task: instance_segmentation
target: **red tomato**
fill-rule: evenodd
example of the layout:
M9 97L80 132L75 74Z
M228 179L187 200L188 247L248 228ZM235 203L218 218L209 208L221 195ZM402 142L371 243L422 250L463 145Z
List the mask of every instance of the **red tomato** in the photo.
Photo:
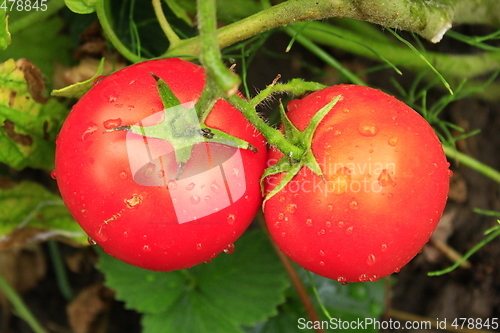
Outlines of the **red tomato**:
M447 199L450 171L442 146L430 125L416 112L400 101L376 89L353 85L339 85L315 92L300 100L291 101L288 105L288 117L299 130L304 130L314 114L337 96L342 94L342 99L332 108L318 126L312 141L312 151L324 175L324 179L315 174L306 166L280 191L265 203L264 209L267 225L271 235L281 250L301 266L320 275L343 282L354 282L373 281L397 271L415 256L429 239L441 216ZM266 178L266 191L271 191L283 177L283 173ZM273 164L284 155L274 148L269 155L269 165Z
M164 59L143 62L125 68L97 82L79 101L73 108L65 122L58 137L55 162L57 182L64 201L77 221L93 240L109 254L133 265L152 270L170 271L189 267L210 260L232 244L244 231L252 221L261 202L259 179L265 166L267 153L264 139L247 121L239 111L223 100L219 100L205 121L206 125L247 141L258 149L258 153L217 143L199 143L193 146L192 155L179 175L171 144L164 140L149 138L121 130L105 132L115 127L139 124L149 126L161 122L164 114L163 107L152 73L164 80L180 102L190 106L199 99L205 84L204 70L199 66L179 59Z

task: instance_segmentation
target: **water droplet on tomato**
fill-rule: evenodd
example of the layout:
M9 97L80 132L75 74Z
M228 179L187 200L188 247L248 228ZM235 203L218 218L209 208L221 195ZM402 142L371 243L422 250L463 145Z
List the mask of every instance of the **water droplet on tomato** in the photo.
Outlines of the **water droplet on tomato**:
M167 186L169 190L175 190L177 187L177 182L174 180L169 180Z
M448 169L447 172L448 176L451 177L452 177L454 173L453 172L452 170Z
M282 212L278 213L278 218L279 220L283 220L285 215L283 214L285 213Z
M369 280L372 282L375 282L379 280L379 276L378 275L374 275L370 277L369 276Z
M282 237L285 237L286 235L285 231L284 233L283 231L281 234Z
M388 144L391 146L396 146L398 142L399 138L397 137L393 137L388 140Z
M338 227L341 228L343 228L344 224L344 222L343 221L339 221L338 223Z
M220 186L214 181L211 185L211 190L215 193L219 193L221 190Z
M195 195L194 195L190 197L190 203L194 205L195 205L199 204L201 200L199 196Z
M210 202L211 199L210 196L206 196L205 195L204 200L206 203Z
M321 250L319 252L320 257L321 256L325 256L325 252Z
M363 274L361 275L360 275L358 279L359 279L360 282L364 282L368 281L368 277L367 274Z
M342 277L338 277L337 280L338 282L342 284L346 284L347 279L346 278L341 276Z
M195 185L192 181L191 183L188 184L185 189L188 191L190 191L194 189Z
M312 219L307 219L306 221L306 225L310 227L314 224L313 223Z
M383 169L380 174L378 178L378 181L381 186L385 187L390 185L395 186L395 182L394 182L389 174L387 169Z
M234 214L229 214L227 218L227 220L228 224L232 225L233 223L234 225L235 219L236 218Z
M357 200L353 198L349 204L349 206L351 209L355 209L354 210L359 208L358 206L358 202Z
M351 235L353 232L354 227L350 226L352 227L349 227L347 228L345 233L348 235Z
M325 266L325 263L322 261L320 261L319 264L321 266Z
M91 245L97 245L97 242L93 239L90 237L88 237L87 240L88 244Z
M151 163L148 163L144 171L144 176L147 178L151 178L155 171L156 167L156 165L155 164L150 162Z
M91 122L86 125L87 128L82 135L82 140L85 140L94 133L95 133L98 127L95 123Z
M226 254L230 254L234 252L235 250L235 245L233 244L229 244L224 250L224 251Z
M57 178L57 174L56 170L52 170L54 171L51 171L50 175L52 179L56 179Z
M121 171L123 172L120 172L119 177L122 179L126 179L128 177L126 172L125 171Z
M374 254L370 254L367 259L367 264L371 266L372 264L373 266L376 262L376 258Z
M331 226L331 222L330 221L326 221L325 226L328 228L332 227Z
M326 234L326 231L323 229L321 229L318 233L318 235L322 235Z
M383 252L387 251L387 244L382 244L381 249L382 253Z
M148 245L144 245L143 247L143 251L146 252L150 252L151 251L151 247Z
M396 267L394 270L394 273L399 273L400 271L400 267Z
M117 119L109 119L103 122L103 126L107 129L112 129L120 126L122 122L123 121L119 118L115 118Z
M203 246L201 245L203 244L199 243L196 245L196 249L199 250L201 250Z
M359 123L358 129L359 133L364 136L368 137L372 137L378 134L378 128L373 124L367 121L363 121Z
M210 258L206 260L203 262L207 264L212 262L213 260L213 258Z

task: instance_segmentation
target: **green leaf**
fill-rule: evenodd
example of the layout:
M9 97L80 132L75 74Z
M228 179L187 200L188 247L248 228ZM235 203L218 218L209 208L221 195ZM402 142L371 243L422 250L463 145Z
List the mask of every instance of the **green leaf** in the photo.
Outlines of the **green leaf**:
M55 138L59 129L61 119L67 111L65 107L54 99L47 99L43 96L44 86L40 71L24 58L17 61L10 60L0 65L0 147L0 161L18 170L29 167L51 171L54 166L54 160Z
M71 42L68 37L62 34L61 31L64 27L64 23L61 17L55 15L43 21L37 22L12 34L12 41L8 48L0 53L0 62L4 62L10 59L15 59L26 58L40 69L46 80L51 81L54 71L54 67L57 63L68 64L72 60L72 55L70 50ZM17 22L22 20L33 12L25 11L14 11L9 14L9 25L12 26Z
M94 83L96 78L104 74L104 68L105 58L102 58L99 64L98 68L96 72L92 77L87 80L80 82L76 83L61 89L53 90L51 93L52 96L72 98L80 98L91 88Z
M7 49L7 48L11 42L11 36L8 29L8 17L7 12L0 11L0 49L3 50Z
M106 284L117 291L117 298L125 302L127 307L135 309L144 313L144 332L176 332L180 333L203 332L242 332L240 325L251 325L265 320L269 317L277 314L276 307L285 300L284 291L290 286L287 276L267 238L262 231L246 232L236 244L236 251L231 254L221 254L210 263L196 266L191 269L166 273L149 271L128 265L101 252L99 268L106 274Z
M91 13L95 11L95 6L96 0L65 0L65 3L68 8L72 11L78 14L87 14Z
M25 181L17 184L0 177L0 242L8 240L10 234L16 231L31 229L38 230L37 238L41 240L58 236L62 236L82 244L87 244L87 236L80 227L74 220L59 196L49 191L37 183Z

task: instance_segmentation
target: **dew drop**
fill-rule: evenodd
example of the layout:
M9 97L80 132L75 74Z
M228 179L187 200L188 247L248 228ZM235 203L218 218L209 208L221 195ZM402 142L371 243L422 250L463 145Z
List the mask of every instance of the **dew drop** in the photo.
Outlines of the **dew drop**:
M349 227L347 228L345 233L348 235L351 235L353 232L354 227L350 226L352 227Z
M98 127L96 124L92 122L87 124L87 128L82 135L82 140L85 140L94 133L95 133Z
M285 231L284 233L283 231L281 234L282 237L285 237L286 235Z
M339 283L344 284L346 283L347 279L344 277L338 277L337 280Z
M177 183L176 181L172 179L173 180L169 180L167 186L169 190L175 190L177 187Z
M383 169L380 174L378 178L378 181L381 186L385 187L390 185L395 186L395 182L394 182L389 174L387 169Z
M97 242L93 239L90 237L88 237L87 240L88 244L91 245L97 245Z
M358 206L358 202L357 200L353 198L349 204L349 206L350 208L355 210L359 208Z
M188 191L190 191L194 189L195 185L192 181L191 183L188 184L185 189Z
M369 280L372 282L375 282L379 280L379 276L378 275L374 275L370 277L369 276Z
M399 138L398 140L398 137L393 137L388 140L388 144L391 146L396 146L398 142Z
M321 266L325 266L325 263L322 261L320 261L319 264Z
M203 244L199 243L196 245L196 249L199 250L201 250L203 246L201 245Z
M368 281L368 276L366 274L362 274L361 276L360 274L359 280L360 282L364 282Z
M314 224L313 223L312 219L307 219L306 221L306 225L310 227Z
M358 130L361 135L368 137L372 137L378 134L378 129L374 124L364 121L362 121L359 125Z
M235 220L235 216L234 214L230 214L229 216L228 214L227 220L228 224L232 225L233 223L234 225Z
M325 252L321 250L319 252L320 257L321 256L325 256Z
M50 175L52 179L56 179L57 177L57 175L56 170L52 170L54 171L51 171Z
M109 119L103 122L103 126L107 129L112 129L120 126L122 122L121 118L117 118L115 119Z
M382 244L381 249L382 253L383 252L387 251L387 244Z
M376 258L374 254L370 254L367 259L367 264L371 266L375 264L376 262Z
M213 258L210 258L206 260L205 259L204 263L208 264L212 262L213 260Z
M331 226L331 222L330 221L326 221L325 226L328 228L332 227Z
M190 197L190 203L194 205L195 205L199 204L201 200L199 196L195 195L194 195Z
M150 252L151 251L151 247L148 245L144 245L143 247L143 251L146 252Z
M148 163L145 170L144 171L144 176L147 178L151 178L155 171L156 167L156 165L155 164L150 162L151 163Z
M394 273L399 273L400 271L400 267L396 267L394 270Z
M211 185L211 190L215 193L219 193L221 190L220 186L214 181Z
M447 172L448 176L451 177L452 177L454 173L453 172L452 170L448 169Z
M210 202L211 199L210 196L209 197L208 195L204 197L204 201L207 203Z
M344 222L343 221L339 221L338 223L338 227L341 228L343 228L344 224Z
M278 218L279 220L283 220L284 218L284 214L285 213L282 212L278 213Z
M120 172L119 177L122 179L126 179L128 177L126 172L125 171L121 171L123 172Z
M318 235L325 235L326 233L327 232L323 229L321 229L318 233Z
M235 250L235 245L233 244L229 244L224 250L224 251L226 254L230 254L234 252Z

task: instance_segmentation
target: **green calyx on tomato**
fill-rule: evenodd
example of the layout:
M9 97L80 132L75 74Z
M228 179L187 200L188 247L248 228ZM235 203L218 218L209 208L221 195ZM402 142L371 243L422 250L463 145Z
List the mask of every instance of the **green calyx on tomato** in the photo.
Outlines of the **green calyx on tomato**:
M311 119L305 130L301 131L293 124L287 116L283 108L280 108L280 110L285 138L295 145L303 150L302 156L284 156L275 164L267 168L261 178L261 187L264 194L263 183L266 177L284 172L285 176L275 188L267 194L262 205L265 205L266 201L279 192L285 187L302 168L303 166L307 166L310 170L322 179L324 179L321 169L311 149L312 141L319 124L332 108L343 98L340 94L332 99L329 103L319 110Z
M172 146L174 150L175 158L178 167L177 180L180 176L184 166L191 157L193 148L197 144L204 142L209 142L218 143L238 148L251 150L255 153L258 149L246 141L235 137L217 129L201 124L196 111L194 102L190 102L182 104L175 95L164 80L160 78L153 73L150 73L156 82L158 92L164 107L163 119L160 123L149 126L143 126L142 121L135 125L118 126L107 130L104 132L125 131L130 132L146 138L154 138L168 141Z

